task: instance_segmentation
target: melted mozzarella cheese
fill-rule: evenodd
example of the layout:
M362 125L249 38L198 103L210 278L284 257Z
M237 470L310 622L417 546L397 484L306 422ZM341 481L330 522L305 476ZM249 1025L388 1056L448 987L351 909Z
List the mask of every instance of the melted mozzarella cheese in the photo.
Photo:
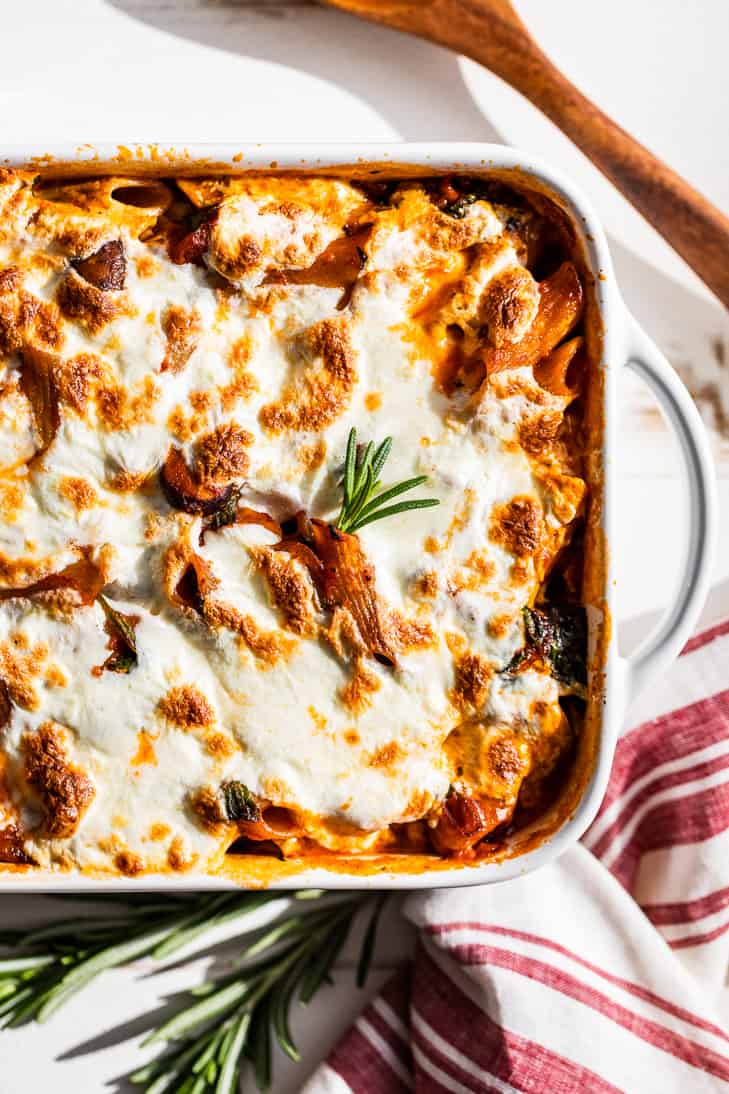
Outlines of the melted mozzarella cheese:
M202 867L218 854L220 838L202 826L189 805L195 790L238 778L261 798L311 817L342 821L364 833L376 833L393 822L422 818L446 793L453 776L442 744L464 715L455 698L456 648L482 656L493 674L478 716L530 737L558 710L558 687L550 677L530 671L511 678L500 674L523 643L521 608L532 602L541 576L531 559L517 580L513 551L488 535L493 513L517 495L535 501L550 528L561 527L551 495L518 441L519 427L538 404L560 411L565 403L536 388L530 370L512 373L512 392L472 407L440 391L429 356L411 336L411 308L435 266L450 271L458 255L428 221L428 202L416 187L398 214L380 213L367 250L367 270L343 311L340 290L310 285L276 286L272 296L262 282L268 271L308 265L339 234L348 213L363 202L360 191L337 182L336 215L300 201L293 212L256 192L226 197L213 236L209 262L223 273L242 238L254 242L261 256L225 290L198 265L172 265L159 245L142 243L122 227L130 308L94 333L63 320L62 359L91 354L101 363L103 399L95 388L81 409L62 404L60 429L44 457L17 480L20 502L0 520L0 555L14 562L54 559L53 571L75 559L78 547L109 548L108 594L117 610L135 616L138 663L127 673L99 670L109 653L103 613L98 604L61 614L42 600L17 599L0 603L0 644L20 634L27 647L42 644L59 671L50 684L39 670L37 706L16 702L1 744L17 780L11 797L30 835L27 849L40 863L65 860L87 868L112 867L120 847L138 856L147 868L163 868L172 842L181 839L186 859ZM244 502L284 518L300 510L333 520L340 501L339 479L348 433L355 425L362 440L394 437L385 482L428 475L427 493L441 504L364 527L359 538L374 569L381 605L431 628L432 640L402 651L393 670L369 660L370 685L364 705L356 710L342 699L355 669L326 636L327 614L319 609L312 634L288 630L255 559L255 549L276 543L276 536L259 525L232 526L200 538L200 520L178 522L159 486L158 471L172 445L192 464L199 438L232 421L251 435L248 470L239 482ZM301 340L315 323L342 320L353 350L353 380L333 419L320 429L275 430L261 425L261 409L307 387ZM96 792L73 837L51 842L40 835L37 799L23 788L23 737L50 720L68 729L68 759L92 780ZM166 552L184 540L205 561L214 580L214 595L258 631L279 636L280 655L265 662L232 625L211 629L171 602L163 583ZM19 260L28 292L51 301L63 272L30 260L46 243L23 234L22 227L0 239L0 268ZM12 385L0 400L0 443L7 466L28 459L33 434L23 398ZM200 336L180 372L160 371L166 348L163 316L171 306L198 315ZM195 686L212 710L212 725L190 729L173 724L164 714L164 698L174 687ZM501 224L487 202L476 202L459 228L460 248L498 238ZM478 290L516 257L507 242L478 273ZM120 473L140 476L140 488L124 491L114 484ZM210 733L221 734L230 747L211 746ZM121 407L115 419L105 409L113 397ZM313 826L321 841L332 844L331 834Z

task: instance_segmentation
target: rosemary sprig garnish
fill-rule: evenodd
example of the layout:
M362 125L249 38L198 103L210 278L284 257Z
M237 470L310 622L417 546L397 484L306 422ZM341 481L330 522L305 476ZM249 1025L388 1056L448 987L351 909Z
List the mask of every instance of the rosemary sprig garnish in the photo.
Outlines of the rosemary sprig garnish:
M352 533L372 522L410 510L428 508L439 504L439 500L431 498L403 500L392 505L385 504L426 482L428 477L424 475L414 477L379 492L381 485L379 477L391 450L393 441L389 436L376 447L371 441L364 447L357 445L356 429L352 428L348 437L343 480L343 500L341 509L335 525L340 531Z
M369 905L370 919L364 935L357 972L358 986L365 984L385 895L348 894L333 898L318 889L293 894L297 902L282 918L252 934L245 917L266 903L283 899L281 893L222 893L180 897L135 896L132 907L113 902L110 912L79 921L78 917L27 931L4 932L0 944L16 949L14 955L0 960L0 1027L16 1027L31 1019L44 1021L102 972L145 955L161 960L199 940L213 928L241 920L239 934L249 936L229 975L207 981L193 990L177 1012L146 1038L144 1044L176 1042L172 1049L132 1074L131 1081L149 1094L172 1090L186 1094L234 1094L245 1059L251 1060L259 1089L266 1090L271 1081L273 1040L294 1061L299 1055L290 1030L289 1013L295 999L307 1004L329 978L359 910Z

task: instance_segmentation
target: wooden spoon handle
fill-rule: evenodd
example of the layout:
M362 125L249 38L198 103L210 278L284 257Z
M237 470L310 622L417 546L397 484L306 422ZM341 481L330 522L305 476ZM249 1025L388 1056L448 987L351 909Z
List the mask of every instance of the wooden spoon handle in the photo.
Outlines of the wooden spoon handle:
M533 103L566 134L677 251L725 305L729 308L729 219L683 179L615 123L575 87L543 53L507 0L376 0L328 0L335 5L417 35L468 56L496 73Z
M510 64L509 82L535 105L565 133L686 261L725 305L729 308L729 219L690 184L617 124L576 88L552 63L531 39L527 59L522 43L522 57L529 62L523 68Z

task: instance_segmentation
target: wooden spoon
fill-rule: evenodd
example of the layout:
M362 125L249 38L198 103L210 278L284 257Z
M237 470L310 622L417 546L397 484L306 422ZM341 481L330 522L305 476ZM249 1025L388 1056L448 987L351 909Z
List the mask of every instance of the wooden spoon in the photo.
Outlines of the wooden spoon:
M360 16L414 34L465 55L484 65L520 92L556 124L611 181L696 272L724 304L729 308L729 219L684 180L602 112L562 75L538 46L508 0L324 0L329 4Z

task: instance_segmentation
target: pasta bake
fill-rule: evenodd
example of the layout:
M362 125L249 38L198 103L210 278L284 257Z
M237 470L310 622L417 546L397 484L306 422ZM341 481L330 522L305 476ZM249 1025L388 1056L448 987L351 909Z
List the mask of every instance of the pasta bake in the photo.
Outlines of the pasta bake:
M583 724L587 681L587 622L584 601L584 532L591 496L586 458L585 399L592 375L583 316L589 281L565 225L546 201L493 177L351 178L281 174L169 179L102 177L67 180L10 169L0 172L0 863L12 871L73 870L99 876L218 870L227 850L288 860L403 854L469 862L485 860L554 801L570 775Z

